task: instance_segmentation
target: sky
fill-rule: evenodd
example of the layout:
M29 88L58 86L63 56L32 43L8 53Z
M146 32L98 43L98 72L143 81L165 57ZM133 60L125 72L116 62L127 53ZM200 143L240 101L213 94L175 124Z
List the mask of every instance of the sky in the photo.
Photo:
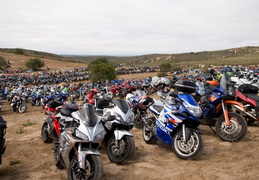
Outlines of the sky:
M150 54L173 54L193 52L220 50L248 46L259 46L259 0L253 0L152 0L39 0L1 0L0 7L0 48L20 48L46 52L62 55L98 55L131 56Z

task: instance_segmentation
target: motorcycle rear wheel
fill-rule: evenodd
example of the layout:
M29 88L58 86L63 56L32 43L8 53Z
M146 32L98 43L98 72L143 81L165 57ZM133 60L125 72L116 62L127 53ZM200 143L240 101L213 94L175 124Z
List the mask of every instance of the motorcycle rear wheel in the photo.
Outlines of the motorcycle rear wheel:
M74 180L78 179L83 180L90 180L101 179L103 172L103 164L101 159L100 156L96 155L87 155L85 159L85 169L83 169L79 168L79 163L78 156L76 155L74 155L70 163L70 165L68 169L68 179L70 180Z
M225 119L224 115L221 115L216 122L216 132L219 138L225 141L234 142L239 141L244 138L247 132L247 123L245 119L240 115L239 114L230 112L228 115L229 115L230 123L229 127L225 125Z
M26 112L27 108L27 105L25 104L20 104L18 108L18 112L21 113L22 113Z
M152 133L151 129L154 129L156 125L156 119L154 118L148 118L147 120L146 118L146 123L142 129L142 133L143 139L147 144L154 144L157 140L154 136L153 131Z
M48 123L46 122L44 122L42 126L41 133L41 137L43 142L46 143L50 143L54 140L50 137L49 136L49 130Z
M203 148L204 145L203 140L201 134L198 133L194 131L191 131L191 135L189 140L185 141L183 139L183 133L180 129L180 131L176 132L173 138L174 139L173 142L172 148L174 152L179 158L184 159L194 159Z
M132 136L124 135L121 140L117 140L117 143L115 137L116 136L111 136L107 144L107 154L110 161L115 163L118 164L125 164L133 156L135 149L135 144L134 139Z

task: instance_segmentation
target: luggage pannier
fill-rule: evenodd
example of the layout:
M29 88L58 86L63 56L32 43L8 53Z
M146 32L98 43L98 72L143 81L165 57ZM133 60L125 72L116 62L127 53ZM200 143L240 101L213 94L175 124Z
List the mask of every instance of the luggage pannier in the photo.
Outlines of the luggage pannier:
M196 91L196 84L193 82L185 80L178 80L174 85L174 89L178 91L180 91L186 93L192 93Z
M243 84L239 86L238 89L240 92L245 93L253 93L258 94L258 88L257 87L250 84Z

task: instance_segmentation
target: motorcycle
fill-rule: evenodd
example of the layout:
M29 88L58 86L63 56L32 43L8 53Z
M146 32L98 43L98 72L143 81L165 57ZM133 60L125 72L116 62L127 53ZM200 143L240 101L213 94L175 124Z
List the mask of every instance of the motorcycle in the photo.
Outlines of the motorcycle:
M12 99L10 104L12 108L13 112L19 111L17 112L22 113L26 112L27 108L27 106L23 97L18 95L14 95L14 97Z
M49 143L53 142L53 140L58 138L58 137L61 133L61 128L59 120L60 118L61 117L57 116L58 112L61 110L63 103L62 101L50 100L46 105L44 109L45 114L48 115L44 118L44 122L41 129L41 137L43 142L45 143Z
M247 123L243 116L242 116L234 110L241 110L244 112L246 111L242 104L234 100L235 98L234 84L230 82L225 72L221 78L219 85L217 80L207 81L208 85L206 89L209 93L201 98L200 105L203 111L203 118L209 126L218 136L222 140L231 142L235 141L239 141L244 138L247 132ZM212 128L212 126L215 126L215 132Z
M248 126L249 125L253 125L255 121L259 121L259 102L258 89L257 87L250 84L243 84L238 87L235 92L236 93L237 101L239 101L244 105L245 111L242 110L244 109L240 109L240 111L247 121Z
M134 135L128 131L133 128L133 124L134 114L130 109L129 105L123 100L119 99L115 99L110 101L112 105L103 109L103 113L102 114L103 120L101 121L105 129L106 133L104 141L107 149L107 152L109 160L117 164L125 164L133 156L135 149L135 144L133 136ZM107 120L110 115L112 115L115 117L111 120Z
M6 149L5 142L4 134L5 135L6 133L7 123L2 117L1 115L0 118L0 166L2 162L2 153L3 155Z
M80 110L67 114L66 111L60 111L61 114L67 116L66 121L70 120L70 126L63 131L55 144L54 151L54 162L56 166L60 169L68 168L68 179L74 180L75 179L100 179L102 175L103 169L103 164L98 149L103 139L105 134L105 130L102 124L100 123L101 119L97 114L92 104L85 103Z
M41 101L42 95L40 91L37 91L33 93L30 97L30 101L32 106L37 105L35 106L40 106L41 105Z
M157 100L148 108L153 114L147 118L143 118L144 124L145 124L142 130L142 134L144 141L148 144L154 144L158 140L171 146L174 152L179 158L184 159L192 159L196 157L203 148L203 143L202 134L198 127L199 127L201 119L202 114L202 110L194 99L189 93L193 92L195 89L195 84L189 81L180 81L175 83L175 91L170 91L164 102Z
M128 93L126 97L126 101L127 101L130 107L134 114L134 119L133 123L134 127L139 128L137 129L142 129L144 125L144 123L142 119L143 118L147 116L147 110L150 105L154 102L153 98L150 97L146 95L146 93L142 90L138 90L133 93Z

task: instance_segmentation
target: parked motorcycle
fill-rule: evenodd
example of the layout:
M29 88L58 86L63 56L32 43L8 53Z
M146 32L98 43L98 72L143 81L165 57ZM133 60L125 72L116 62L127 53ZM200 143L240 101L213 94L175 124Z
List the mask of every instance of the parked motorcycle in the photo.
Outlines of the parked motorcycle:
M223 140L231 142L235 141L239 141L244 138L247 132L247 123L243 116L242 116L234 110L240 110L245 111L245 109L241 103L235 101L235 96L234 85L228 79L226 74L224 72L219 85L216 80L206 82L210 83L214 83L212 85L208 86L211 92L207 95L202 97L200 101L200 105L203 111L204 118L206 122L215 133ZM212 128L212 126L215 126L215 132Z
M142 90L138 90L133 93L128 93L126 97L126 99L130 107L134 114L134 119L133 123L134 127L139 128L137 129L142 129L144 125L144 123L142 119L147 116L147 110L150 105L154 102L153 98L150 97L146 95L146 93Z
M142 130L142 133L144 141L149 144L154 144L158 140L171 146L174 152L179 158L184 159L194 159L203 148L203 143L202 134L198 127L199 127L202 114L202 110L194 99L190 94L190 93L195 91L195 84L189 81L180 81L175 83L175 90L180 92L170 91L167 97L164 102L160 101L156 101L148 108L153 114L147 118L143 118L145 124Z
M118 164L124 164L133 156L135 149L135 144L133 136L133 134L129 132L133 127L133 125L134 113L131 111L129 106L126 101L119 99L113 99L115 100L111 100L111 107L105 108L103 110L103 118L102 123L105 128L106 133L104 142L106 143L108 157L110 161ZM112 115L115 117L111 120L107 120L110 115Z
M248 126L249 125L253 125L255 121L259 121L259 102L258 89L257 87L250 84L241 84L236 91L236 96L238 101L241 101L245 108L245 111L242 110L244 109L239 109L239 113L240 111L245 118L246 118Z
M26 112L27 108L27 106L23 97L18 95L14 95L14 97L12 99L10 104L12 108L13 112L17 112L22 113Z
M59 138L57 137L61 134L61 130L60 121L59 123L60 118L61 117L57 116L58 112L61 110L63 103L62 101L50 100L46 105L44 109L45 114L48 115L44 118L44 122L42 126L41 133L41 137L43 142L46 143L50 143L54 141L52 140Z
M0 166L2 162L2 153L3 155L6 149L5 142L4 134L5 135L6 133L7 123L2 117L1 115L0 118Z
M103 169L103 164L98 149L103 139L105 134L105 130L102 124L100 123L101 119L97 114L92 104L85 103L80 110L72 113L70 117L71 121L71 126L67 127L61 134L59 140L55 143L54 152L54 162L57 167L61 169L68 168L68 180L81 179L100 179L102 175ZM67 116L66 112L64 110L65 114L63 115Z

